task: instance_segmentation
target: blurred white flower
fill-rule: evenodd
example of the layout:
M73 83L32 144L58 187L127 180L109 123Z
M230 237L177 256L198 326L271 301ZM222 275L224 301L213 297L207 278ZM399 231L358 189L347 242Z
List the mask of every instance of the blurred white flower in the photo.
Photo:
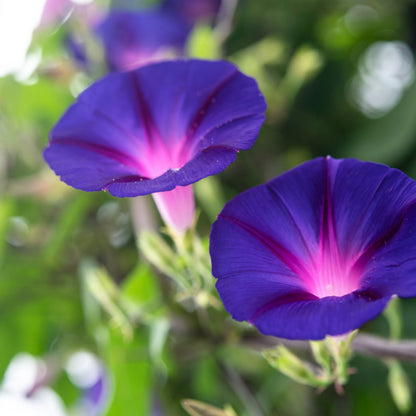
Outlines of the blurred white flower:
M41 50L34 51L31 55L28 51L31 43L34 30L39 26L47 27L62 22L71 12L74 7L78 5L85 5L92 2L92 0L0 0L0 77L12 74L16 75L16 79L21 82L26 81L40 62L41 56Z
M66 416L67 414L62 400L52 389L42 386L42 381L46 374L46 367L43 361L39 360L28 354L20 353L13 358L6 371L4 377L0 390L0 415L5 416Z
M27 353L19 353L13 358L5 372L0 388L0 416L67 416L68 413L62 400L59 395L47 386L51 379L51 372L54 377L57 371L61 370L61 366L56 364L47 366L46 362ZM67 361L65 367L69 380L79 391L79 398L71 408L70 415L75 416L98 416L103 415L109 402L110 392L109 378L102 362L92 353L85 351L79 351L72 354Z
M85 416L98 416L103 414L109 402L110 392L110 385L108 375L102 363L96 356L89 352L85 351L78 351L71 355L66 364L65 368L69 378L73 385L80 389L81 395L77 408L77 414Z
M0 0L0 77L16 72L23 68L26 60L26 56L32 39L32 34L34 30L40 22L44 5L46 0Z
M397 41L389 42L376 42L369 47L363 55L360 61L358 74L353 79L350 86L350 95L354 104L367 116L373 118L381 117L394 107L400 100L405 89L413 82L414 76L414 72L413 68L414 62L412 51L405 43Z

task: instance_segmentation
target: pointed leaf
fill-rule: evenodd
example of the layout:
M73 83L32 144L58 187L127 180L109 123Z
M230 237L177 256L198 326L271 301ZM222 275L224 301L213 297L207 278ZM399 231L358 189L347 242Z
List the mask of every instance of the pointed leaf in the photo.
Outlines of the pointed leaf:
M235 412L230 408L228 407L226 410L220 409L202 402L190 399L184 399L181 403L183 408L192 416L237 416Z

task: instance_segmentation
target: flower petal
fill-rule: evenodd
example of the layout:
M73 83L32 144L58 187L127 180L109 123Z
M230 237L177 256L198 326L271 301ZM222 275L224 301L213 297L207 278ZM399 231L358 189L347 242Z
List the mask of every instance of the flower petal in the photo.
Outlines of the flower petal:
M378 292L384 294L395 294L401 297L412 297L416 296L416 206L415 201L408 209L400 222L392 237L382 243L378 249L374 251L364 271L363 283L363 287L369 287Z
M231 63L192 60L165 62L151 65L129 72L113 74L95 83L80 95L76 103L70 107L51 132L50 142L44 154L46 160L63 181L76 188L88 191L106 189L115 196L135 196L170 190L178 186L186 186L209 175L218 173L234 161L238 150L248 148L254 143L264 118L265 103L254 80L242 74Z
M325 158L320 158L304 164L300 167L294 169L263 185L258 186L238 196L228 203L220 214L218 221L223 224L226 220L242 225L269 240L270 244L280 248L281 252L279 256L283 257L285 261L291 263L298 273L300 266L306 274L305 265L312 264L318 250L320 237L322 204L325 185ZM213 253L213 270L220 270L223 265L218 263L220 256L219 250ZM237 245L237 238L231 232L227 239ZM228 268L229 264L227 260L224 265ZM250 232L246 232L246 236L250 237ZM212 234L215 237L214 230Z
M158 210L165 222L170 228L182 233L191 227L194 220L194 201L192 185L184 187L178 187L168 192L154 193L152 196L158 208Z
M244 118L242 125L251 130L251 120L263 117L266 105L254 79L248 77L239 72L235 66L225 61L206 61L192 60L190 61L178 61L174 63L154 65L143 68L140 72L136 72L139 84L142 88L143 100L149 105L148 110L154 121L155 127L161 136L167 141L180 141L187 140L189 145L201 139L209 132L235 120ZM248 143L244 148L251 147L257 137L250 133ZM219 145L225 140L230 140L227 134L222 140L217 139L214 144ZM233 147L240 149L237 137ZM241 134L245 134L244 127L240 127Z
M416 183L401 172L383 165L367 162L362 162L352 159L344 159L339 165L333 178L332 197L333 212L339 249L342 255L346 257L358 256L386 235L402 217L409 206L416 201Z
M134 176L121 177L108 184L106 188L110 194L119 197L132 197L142 195L146 195L151 193L171 190L178 186L187 186L205 177L219 173L223 170L236 159L236 153L235 149L214 146L203 151L196 157L191 160L178 170L169 170L159 177L149 180L145 178Z
M210 249L212 261L212 271L215 276L219 277L216 286L225 307L235 319L251 321L262 307L277 297L287 295L304 292L304 284L288 264L279 259L272 247L256 235L249 232L238 223L220 217L212 227Z
M44 157L54 172L59 175L62 181L75 188L87 191L96 191L105 190L109 187L119 178L123 178L123 180L138 181L143 180L137 170L132 168L129 164L133 163L127 154L116 152L112 149L95 145L90 145L86 142L82 142L72 141L57 141L45 149L44 153Z
M329 297L313 300L297 300L281 298L275 300L275 302L252 322L264 335L272 335L290 339L298 339L319 340L328 335L341 335L358 328L381 313L390 299L390 295L375 299L359 292L354 293L340 297Z

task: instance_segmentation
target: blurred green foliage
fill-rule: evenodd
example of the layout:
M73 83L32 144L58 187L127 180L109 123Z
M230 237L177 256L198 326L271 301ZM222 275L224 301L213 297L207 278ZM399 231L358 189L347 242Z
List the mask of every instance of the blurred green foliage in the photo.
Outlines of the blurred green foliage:
M405 369L410 394L416 382L416 367L410 364L386 366L377 360L358 357L354 362L358 370L346 387L344 396L338 396L331 388L317 395L311 388L294 383L268 366L259 351L249 346L245 337L256 337L256 331L243 324L233 323L222 308L202 309L187 301L176 302L173 282L148 265L139 252L135 241L129 201L116 199L104 193L85 193L67 188L47 168L41 155L51 128L74 98L74 94L94 80L73 63L63 45L68 26L64 24L36 34L32 48L42 48L43 59L29 79L19 82L10 75L0 79L0 331L0 375L15 354L22 351L45 357L62 357L79 348L87 348L100 355L111 375L112 393L107 415L184 415L181 399L193 398L223 409L228 403L239 416L280 415L396 415L398 411L388 389L387 376L392 384ZM353 157L391 164L416 178L416 87L412 83L395 107L379 118L369 118L354 104L349 93L352 80L359 73L363 55L369 46L379 41L403 41L412 53L416 44L416 5L413 1L299 0L239 0L232 31L223 45L218 44L219 35L206 26L199 26L190 41L189 50L195 57L214 58L220 54L239 65L242 70L256 78L268 102L267 120L255 145L250 151L242 152L235 163L215 178L209 178L197 185L196 193L201 211L197 231L204 236L208 235L210 225L225 201L249 187L263 182L309 158L329 154L335 157ZM403 337L416 338L416 301L407 300L402 303ZM53 385L69 405L77 394L66 378L60 375ZM386 318L380 317L365 329L389 336ZM401 397L404 411L409 397Z

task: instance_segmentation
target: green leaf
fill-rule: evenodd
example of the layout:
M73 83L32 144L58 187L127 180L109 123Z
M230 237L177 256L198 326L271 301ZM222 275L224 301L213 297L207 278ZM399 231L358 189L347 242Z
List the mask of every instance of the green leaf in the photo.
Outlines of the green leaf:
M220 182L215 176L210 176L195 183L194 188L195 194L201 205L203 210L207 213L211 220L211 221L215 221L216 217L220 212L225 204L226 200L224 195L222 189Z
M387 362L389 372L388 375L388 385L394 401L397 407L401 413L405 414L409 412L412 406L412 397L408 379L406 374L403 369L399 361L395 360L391 360Z
M126 341L124 337L117 331L109 329L106 336L107 340L101 343L103 358L110 370L114 381L113 386L113 397L107 416L134 415L150 415L154 379L152 366L147 351L147 344L148 340L146 335L142 333L135 334L134 338L130 341Z
M109 315L113 324L117 327L122 335L128 340L133 337L133 328L122 305L122 298L121 293L107 272L103 267L100 267L90 260L84 260L81 266L80 270L82 281L86 288L100 305Z
M163 273L171 278L175 281L184 289L190 289L191 285L184 274L184 266L181 262L181 260L178 256L159 234L152 232L144 231L140 233L138 244L139 248L150 263L152 264Z
M314 370L311 364L300 359L287 348L283 345L279 345L275 348L263 351L263 355L272 367L278 370L290 378L297 382L315 387L326 387L331 381L321 377L319 373Z
M149 349L151 357L156 367L163 373L167 373L167 367L163 359L163 350L168 338L169 331L170 327L169 321L165 318L161 318L154 321L150 328L150 332Z
M202 402L190 399L184 399L181 403L184 409L192 416L238 416L231 407L227 406L226 408L222 409L206 404Z
M50 80L46 78L42 78L32 85L23 85L16 82L9 78L7 83L2 83L2 97L8 98L0 101L0 108L4 108L5 115L13 115L9 119L26 123L30 121L39 123L46 128L52 126L64 111L65 109L74 99L71 95L66 87Z
M134 270L130 273L124 281L121 287L122 294L130 300L139 304L143 304L158 298L160 294L160 288L158 281L151 268L147 263L142 261L137 264Z
M0 267L1 267L5 252L6 246L6 235L9 223L9 219L12 215L13 209L13 203L11 199L4 198L0 198Z
M390 337L395 340L399 340L401 338L402 330L402 320L400 300L398 297L394 297L389 303L387 307L383 313L387 320L389 324L390 330Z
M281 86L285 91L287 98L293 99L304 84L312 78L321 68L323 64L323 57L319 51L308 45L301 45L296 51L289 63L286 75L283 79Z
M192 32L191 36L188 42L188 56L203 59L218 59L221 57L221 53L220 42L216 34L209 25L197 25Z
M46 246L44 250L45 260L53 265L57 260L64 250L70 235L74 232L74 229L82 223L90 207L91 201L91 196L87 193L79 192L75 192L72 198L68 201L66 206L55 226Z
M327 336L324 341L325 344L332 357L334 365L333 369L335 385L342 385L347 383L349 376L349 361L352 355L351 344L353 340L358 332L358 330L354 330L342 336Z
M321 365L324 370L330 375L332 368L332 358L331 353L328 349L326 343L323 341L310 341L311 348L314 358L319 365Z

